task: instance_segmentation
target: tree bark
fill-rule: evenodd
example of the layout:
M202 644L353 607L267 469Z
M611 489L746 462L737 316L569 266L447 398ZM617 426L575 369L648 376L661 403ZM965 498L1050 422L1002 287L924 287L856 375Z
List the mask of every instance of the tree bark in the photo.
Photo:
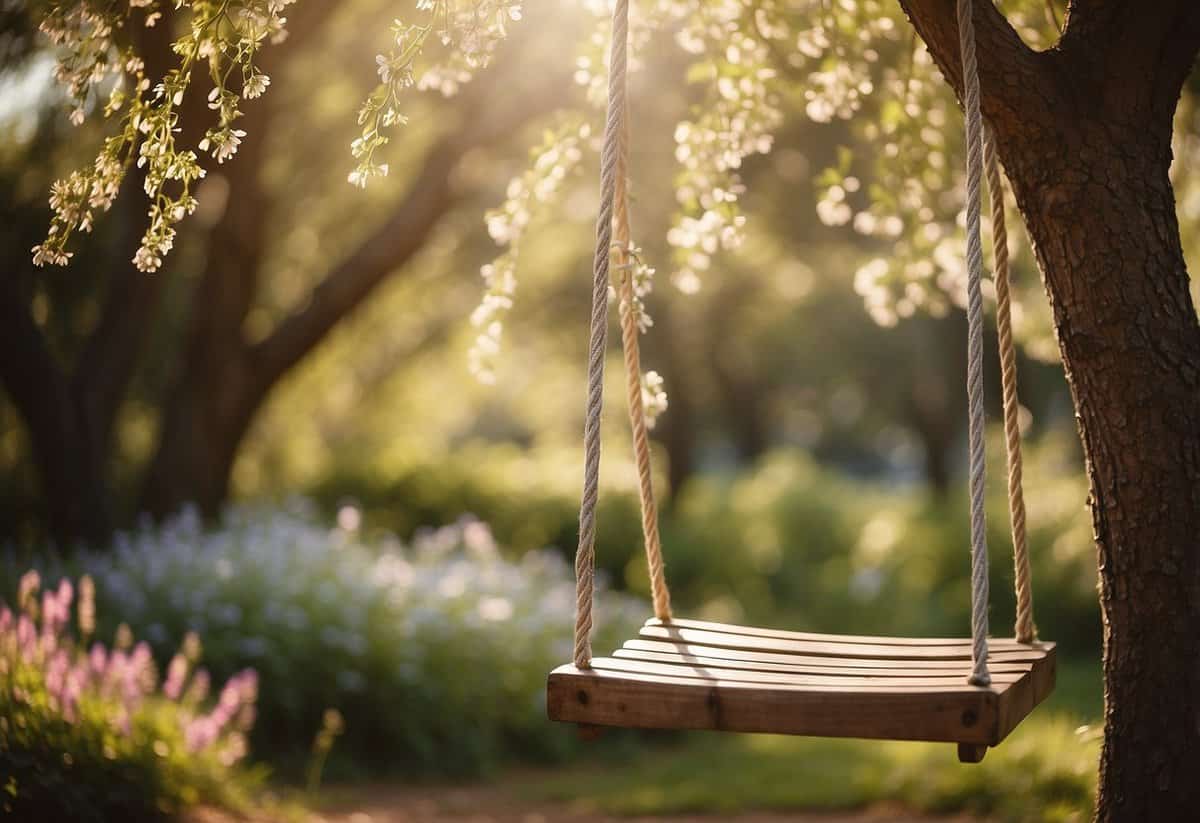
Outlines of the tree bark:
M1098 811L1101 820L1187 820L1200 804L1200 636L1200 330L1191 300L1168 172L1170 162L1169 123L1148 133L1146 124L1109 120L1103 126L1090 123L1056 156L1018 160L1018 196L1043 269L1087 461L1095 537L1098 549L1105 642L1106 728Z
M1034 245L1050 302L1085 453L1099 565L1104 626L1105 730L1097 811L1099 821L1192 821L1200 804L1200 536L1200 327L1190 295L1170 179L1172 115L1184 80L1200 47L1200 5L1181 1L1147 5L1078 0L1071 7L1060 46L1042 54L1026 49L991 3L977 2L984 113L997 133L999 150ZM901 0L951 84L961 89L953 0Z

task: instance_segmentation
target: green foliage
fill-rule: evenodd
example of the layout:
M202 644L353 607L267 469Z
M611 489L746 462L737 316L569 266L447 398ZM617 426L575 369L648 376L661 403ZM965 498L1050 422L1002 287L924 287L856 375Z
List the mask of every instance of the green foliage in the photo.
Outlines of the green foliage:
M357 511L344 508L333 530L297 512L246 509L230 511L216 530L205 530L193 512L155 528L120 537L111 552L81 556L76 562L96 578L98 598L109 621L123 620L149 639L161 661L188 631L204 634L206 663L218 678L252 665L262 678L252 748L257 757L269 759L286 773L301 776L314 737L329 726L328 708L337 708L342 720L329 765L329 773L475 773L517 753L536 760L562 757L574 746L573 730L546 722L544 683L549 670L571 659L575 596L572 572L557 554L532 552L513 562L501 557L486 526L472 519L418 535L407 548L392 539L360 540L355 531ZM646 616L645 607L629 598L600 596L597 643L611 646ZM318 740L318 749L328 749L331 740Z
M749 472L697 475L664 509L661 526L672 597L681 608L715 619L745 619L820 631L913 634L963 634L969 625L968 526L965 494L958 490L941 499L916 486L895 487L849 478L794 451L781 450L764 456ZM554 545L569 553L576 543L578 482L566 456L475 444L457 451L436 466L416 465L388 475L340 473L318 488L316 498L331 511L347 497L364 506L365 520L408 535L421 522L447 522L467 510L491 524L499 542L514 552ZM1090 652L1100 645L1093 553L1084 480L1061 454L1068 449L1052 437L1026 455L1028 527L1034 573L1036 614L1045 635L1073 649ZM616 485L603 492L596 563L620 586L642 594L647 591L635 492ZM992 440L990 462L993 469L988 513L994 634L1011 633L1013 609L1011 540L1002 469L1004 461L1000 440Z
M570 553L577 543L579 487L574 450L529 451L513 445L472 442L441 456L435 463L422 460L406 463L389 472L359 462L332 472L308 492L324 511L332 515L347 499L362 509L365 526L406 537L414 534L425 524L452 522L467 512L488 524L498 544L514 556L532 549L554 547ZM641 536L636 489L606 484L600 499L596 563L619 586L624 586L626 567L640 556Z
M779 453L766 457L755 470L727 481L704 477L685 490L677 502L665 543L670 579L677 592L714 616L778 621L782 615L795 625L827 631L907 634L963 634L969 624L968 551L969 535L965 494L952 494L942 501L919 489L898 489L851 481L823 469L799 453ZM1030 551L1034 569L1036 615L1047 636L1073 649L1092 650L1100 645L1092 548L1083 480L1053 465L1052 448L1029 454L1027 499ZM1002 483L992 482L988 513L993 634L1010 633L1015 605L1008 509ZM993 453L991 466L1003 466L1003 454Z
M174 245L177 223L199 206L191 187L206 175L195 150L177 147L182 104L195 74L209 77L208 108L218 112L218 126L208 128L195 148L222 163L235 154L246 131L234 127L242 100L261 96L271 81L256 65L263 44L283 39L284 9L294 0L199 0L174 6L190 13L182 33L171 44L179 63L158 77L145 61L155 59L144 47L137 30L154 28L164 17L158 0L142 0L128 4L110 4L102 8L89 3L50 2L41 11L39 24L57 55L55 77L72 101L71 123L81 125L94 108L118 127L106 138L92 168L74 172L53 185L49 202L55 213L45 242L33 248L34 264L66 265L73 253L66 250L72 234L90 232L98 214L110 210L130 166L144 170L143 187L150 203L148 225L133 262L140 271L156 272ZM164 26L177 22L173 16Z
M261 777L235 767L245 750L241 732L227 728L228 720L214 725L213 718L224 709L231 720L253 697L244 693L245 677L230 683L212 715L202 710L204 695L197 678L184 690L186 669L177 663L160 693L148 648L141 646L128 655L119 647L110 653L98 643L87 653L63 631L68 613L71 587L66 584L44 598L38 623L35 576L27 575L22 585L24 612L15 616L5 608L0 623L0 811L19 820L60 821L148 820L168 817L198 802L236 808L246 805L249 790ZM86 636L90 605L86 596L80 608L81 632Z
M146 820L165 817L203 800L207 804L239 806L245 803L245 792L254 784L243 774L235 773L213 752L198 754L188 751L177 707L165 700L154 700L134 716L128 734L119 733L112 725L113 706L101 700L83 700L77 720L69 722L52 709L44 678L32 668L21 666L0 694L0 715L4 729L0 742L0 773L6 775L0 805L4 812L21 820L70 821ZM14 689L21 689L22 699L14 700Z

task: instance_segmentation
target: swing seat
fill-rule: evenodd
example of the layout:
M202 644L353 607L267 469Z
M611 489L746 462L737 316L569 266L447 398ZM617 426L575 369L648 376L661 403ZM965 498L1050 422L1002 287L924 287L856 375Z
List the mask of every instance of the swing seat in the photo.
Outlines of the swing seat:
M793 632L683 619L652 620L610 657L593 657L591 670L567 664L548 675L548 712L551 719L588 726L732 731L820 736L946 742L959 743L959 760L978 763L988 747L997 745L1053 690L1055 682L1055 644L1046 642L1027 644L1004 638L989 639L990 687L976 687L965 682L972 666L970 639L870 637Z

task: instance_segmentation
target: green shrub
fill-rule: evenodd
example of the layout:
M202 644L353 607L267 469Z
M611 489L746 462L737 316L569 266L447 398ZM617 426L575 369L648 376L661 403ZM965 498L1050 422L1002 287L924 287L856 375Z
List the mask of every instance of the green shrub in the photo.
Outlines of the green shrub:
M683 489L664 528L664 553L671 590L682 606L717 618L762 621L824 631L873 634L964 635L969 627L969 531L965 493L953 493L939 500L920 488L890 487L851 480L819 466L801 453L784 451L769 454L751 471L731 477L701 476ZM1101 642L1095 564L1084 478L1053 465L1054 451L1042 448L1026 456L1029 551L1033 565L1035 612L1043 633L1069 651L1095 653ZM989 487L988 518L991 576L991 632L1011 636L1014 611L1012 547L1003 475L997 468ZM993 455L993 466L1003 467L1003 453Z
M566 754L574 743L573 730L547 722L544 703L545 676L552 668L571 659L575 598L573 572L557 553L532 551L514 562L501 556L486 525L472 519L418 534L407 548L394 539L361 540L354 528L320 526L306 511L231 509L217 527L207 531L194 513L119 538L109 552L84 555L72 561L95 577L99 597L111 618L134 626L162 656L191 631L204 635L207 664L220 677L253 665L263 680L252 744L254 752L292 773L299 773L327 708L338 708L345 725L331 756L332 770L471 773L514 755L548 759ZM598 605L598 646L612 645L648 614L633 598L601 595ZM342 526L355 527L356 511L345 510Z
M253 671L241 672L227 683L213 707L206 708L209 675L193 667L199 644L190 638L186 651L173 658L161 687L147 644L132 644L127 628L111 651L98 642L85 649L95 616L90 578L82 579L78 642L68 632L74 588L67 579L37 600L39 577L33 572L23 577L19 593L20 612L0 611L0 810L16 819L46 821L150 820L168 816L199 802L240 806L251 780L235 767L246 751L244 733L253 722L256 681Z
M673 598L681 612L721 619L743 619L833 632L960 634L967 632L969 608L969 540L966 495L958 486L941 499L919 486L888 485L851 478L819 464L798 450L777 450L742 472L698 474L664 506L661 521L664 555ZM471 443L436 465L414 465L386 474L341 474L318 489L318 503L332 514L341 500L352 498L363 506L365 520L408 534L421 522L447 522L468 510L489 523L506 551L518 556L523 549L555 546L568 556L575 544L578 500L577 454ZM1086 503L1086 481L1069 444L1052 437L1026 453L1026 497L1037 618L1046 635L1068 650L1094 652L1100 641L1094 552ZM622 472L612 471L602 496L596 561L618 588L647 594L635 489L621 486ZM1012 558L1000 431L991 432L988 515L992 589L992 633L1011 635L1014 611Z
M578 449L535 448L530 450L511 443L486 443L473 441L429 462L420 461L384 470L357 462L330 475L308 492L321 511L331 518L347 499L363 512L363 522L372 530L395 534L406 540L426 525L451 523L467 512L488 524L498 544L512 557L530 550L554 547L569 553L577 543L581 469ZM641 555L640 514L635 481L629 470L604 472L599 505L596 556L597 568L608 573L616 585L623 586L626 566Z

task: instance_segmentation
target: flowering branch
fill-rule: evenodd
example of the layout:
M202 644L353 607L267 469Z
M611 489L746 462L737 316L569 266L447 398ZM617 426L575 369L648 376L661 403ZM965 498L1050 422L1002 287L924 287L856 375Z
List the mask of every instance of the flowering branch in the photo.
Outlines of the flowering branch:
M199 0L190 4L174 0L176 12L189 5L192 13L186 31L171 44L180 62L152 86L143 58L133 44L121 41L131 25L153 27L163 19L160 0L129 0L94 8L91 3L52 2L40 28L60 53L54 75L72 99L71 123L82 124L103 88L109 89L101 111L103 119L116 119L120 129L106 139L91 169L78 170L53 184L49 203L54 212L46 240L32 250L35 265L65 265L73 255L67 247L75 231L90 232L97 212L109 211L131 162L144 170L144 191L150 203L148 226L133 261L140 271L156 271L174 244L176 224L196 209L197 202L190 188L206 174L195 151L178 149L179 117L177 109L192 83L195 70L205 62L213 86L208 107L218 114L218 125L209 128L197 147L222 164L234 154L246 132L234 127L241 100L262 96L271 80L254 65L262 45L282 39L286 20L280 13L295 0Z

